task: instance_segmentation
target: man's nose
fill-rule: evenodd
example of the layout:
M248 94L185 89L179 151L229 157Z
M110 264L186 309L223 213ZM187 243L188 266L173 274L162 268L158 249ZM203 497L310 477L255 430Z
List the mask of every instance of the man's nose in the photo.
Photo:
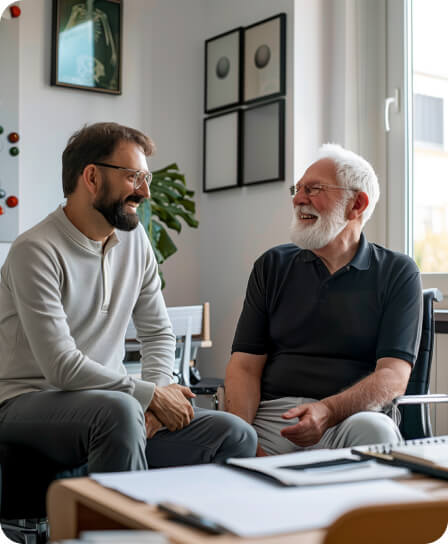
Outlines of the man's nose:
M296 187L296 192L293 198L293 202L294 206L310 202L309 196L305 193L304 187L299 185L297 190L297 188Z
M149 198L150 196L150 189L148 184L145 180L140 187L136 190L136 193L144 197L145 198Z

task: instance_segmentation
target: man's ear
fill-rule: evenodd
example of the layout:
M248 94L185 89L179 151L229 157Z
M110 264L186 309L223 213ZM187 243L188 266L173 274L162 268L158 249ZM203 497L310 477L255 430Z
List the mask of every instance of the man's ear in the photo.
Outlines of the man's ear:
M350 206L346 217L350 220L359 218L363 213L367 207L369 203L369 198L366 192L361 191L356 194L355 202L352 202Z
M81 175L81 180L83 184L87 191L93 195L97 194L98 186L98 171L94 164L88 164L84 169Z

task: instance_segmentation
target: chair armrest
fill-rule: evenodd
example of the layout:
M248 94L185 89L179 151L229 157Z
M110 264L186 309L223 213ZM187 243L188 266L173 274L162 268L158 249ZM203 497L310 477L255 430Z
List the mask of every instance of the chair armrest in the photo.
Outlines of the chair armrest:
M405 395L395 398L392 402L393 406L406 405L427 404L444 403L448 403L448 394L428 394L424 395Z

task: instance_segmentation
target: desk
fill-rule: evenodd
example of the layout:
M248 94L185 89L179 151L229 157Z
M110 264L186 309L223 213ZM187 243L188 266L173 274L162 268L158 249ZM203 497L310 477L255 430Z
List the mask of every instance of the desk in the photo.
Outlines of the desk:
M52 540L76 538L80 531L89 530L124 529L158 530L164 532L174 544L234 544L248 542L252 544L322 544L326 534L325 529L246 540L235 536L209 536L197 530L188 528L166 519L165 515L157 510L154 506L139 502L104 487L88 478L79 478L56 481L52 484L48 493L47 504ZM405 484L430 492L432 497L444 504L448 513L448 482L416 476L412 480L408 480ZM423 540L415 540L415 532L419 526L425 527L424 518L409 515L404 527L389 528L388 534L397 542L423 542ZM375 542L366 536L372 533L364 520L362 525L365 535L359 535L359 542ZM378 531L378 518L372 516L371 526ZM403 510L413 505L402 505ZM377 512L381 507L370 507ZM394 505L396 511L401 505ZM355 540L346 540L347 543Z

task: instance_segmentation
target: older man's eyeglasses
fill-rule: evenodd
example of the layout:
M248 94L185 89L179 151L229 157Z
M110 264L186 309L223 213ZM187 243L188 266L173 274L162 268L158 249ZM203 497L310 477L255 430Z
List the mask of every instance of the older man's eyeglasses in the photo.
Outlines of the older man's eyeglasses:
M320 194L321 191L344 190L354 191L358 191L358 189L340 186L324 184L304 184L298 183L297 185L293 185L289 187L289 192L293 198L302 188L307 197L314 197Z
M132 175L133 181L134 191L138 190L143 184L145 181L149 187L152 180L152 173L119 166L106 163L98 162L93 162L92 164L103 167L111 168L128 172Z

